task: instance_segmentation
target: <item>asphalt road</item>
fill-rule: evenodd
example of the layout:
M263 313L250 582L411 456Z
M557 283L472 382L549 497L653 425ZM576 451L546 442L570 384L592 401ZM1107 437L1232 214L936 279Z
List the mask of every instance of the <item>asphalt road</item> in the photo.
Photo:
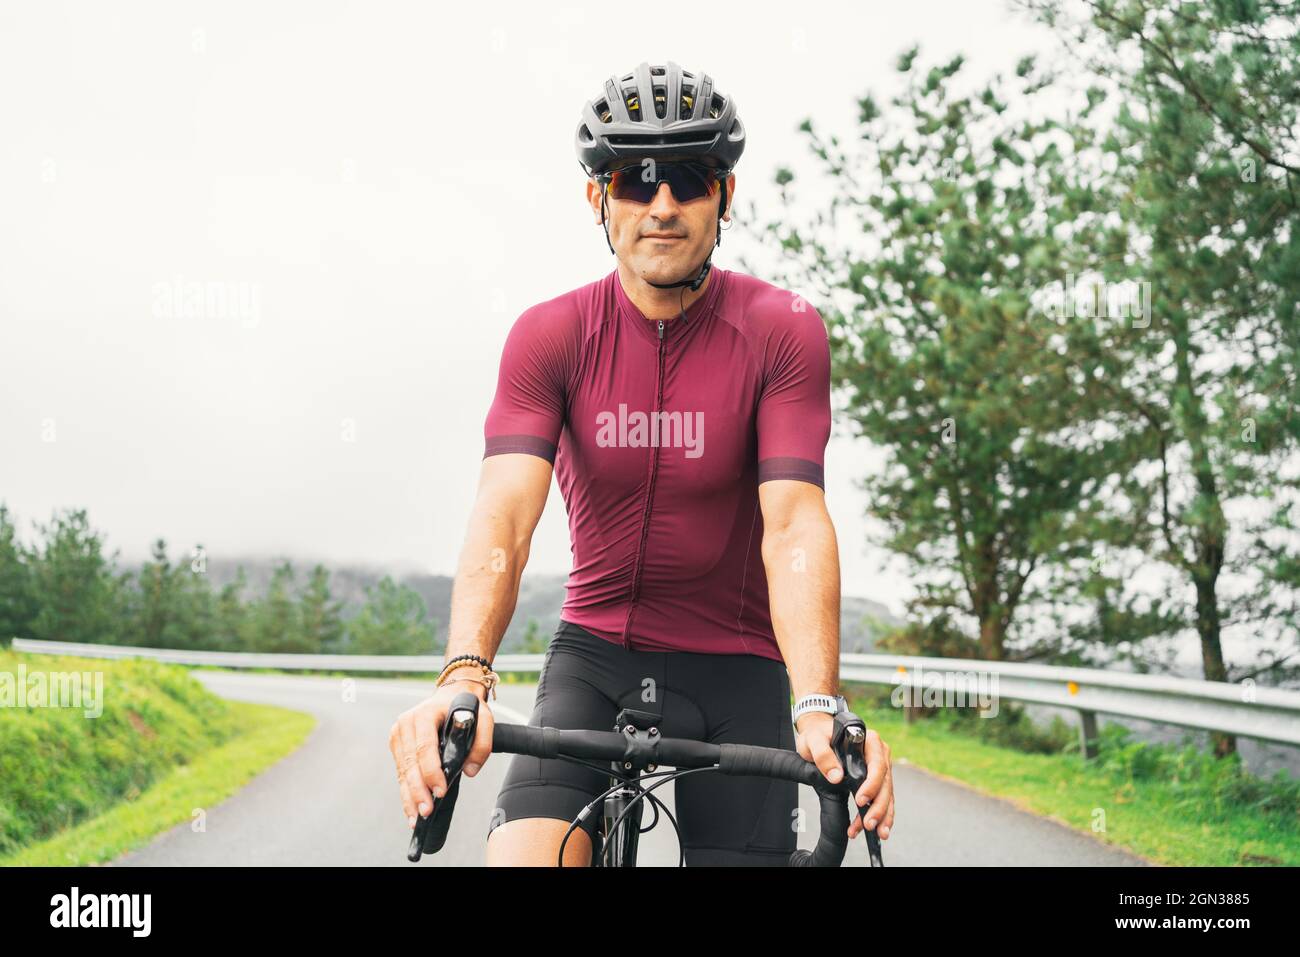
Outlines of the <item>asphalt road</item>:
M445 850L414 865L404 859L410 833L402 813L387 735L395 716L428 695L429 683L196 671L196 676L215 692L227 698L275 705L312 713L319 723L301 748L260 775L234 797L207 811L204 831L196 833L188 823L166 832L146 847L117 859L115 865L209 866L350 865L430 866L482 866L487 829L509 757L496 755L475 778L464 780ZM896 760L895 780L898 808L892 836L882 844L885 866L1088 866L1141 865L1146 862L1072 830ZM639 858L641 866L675 866L679 860L675 836L667 822L642 837ZM503 685L493 708L499 722L526 723L536 686ZM817 800L809 788L799 788L809 832L800 836L799 845L810 848L816 839ZM865 841L860 837L850 845L846 866L867 866ZM657 791L672 808L671 784Z

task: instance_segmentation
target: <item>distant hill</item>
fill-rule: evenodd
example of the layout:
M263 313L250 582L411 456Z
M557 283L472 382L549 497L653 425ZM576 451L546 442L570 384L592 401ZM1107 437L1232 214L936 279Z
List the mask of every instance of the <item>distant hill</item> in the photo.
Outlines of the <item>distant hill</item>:
M324 562L331 575L331 588L335 598L345 603L345 616L349 616L364 603L366 590L387 575L421 595L431 618L437 621L439 637L445 637L450 615L450 603L453 580L450 576L424 574L403 569L347 564L338 565ZM502 652L518 649L530 618L537 618L544 635L551 635L558 625L559 610L563 603L565 575L524 574L515 613L502 645ZM842 599L841 641L843 652L865 652L871 650L882 629L899 623L883 604L864 598L844 595ZM208 558L208 574L216 591L235 579L238 567L243 566L249 586L246 598L264 594L279 560L263 558L251 558L223 560ZM305 582L314 562L293 560L298 583Z

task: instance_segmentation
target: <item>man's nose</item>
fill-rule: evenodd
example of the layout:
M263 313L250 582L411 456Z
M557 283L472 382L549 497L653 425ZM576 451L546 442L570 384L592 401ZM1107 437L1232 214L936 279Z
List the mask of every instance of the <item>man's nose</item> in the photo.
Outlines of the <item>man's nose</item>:
M673 218L678 215L679 205L667 181L659 183L653 200L648 211L650 215L657 219L664 220Z

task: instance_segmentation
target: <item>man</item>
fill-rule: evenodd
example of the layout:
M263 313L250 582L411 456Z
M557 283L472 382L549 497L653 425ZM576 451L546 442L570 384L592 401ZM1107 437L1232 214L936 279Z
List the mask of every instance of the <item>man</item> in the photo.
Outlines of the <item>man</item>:
M453 591L446 669L432 698L400 716L390 735L405 809L411 824L447 786L438 761L437 732L453 697L469 689L485 700L494 677L489 666L513 613L521 574L554 471L568 509L574 559L559 628L548 649L530 724L610 731L621 708L652 712L662 735L796 749L834 782L843 776L830 744L838 683L839 572L835 534L823 498L823 455L830 428L828 339L821 318L804 300L752 277L712 267L711 257L736 189L733 169L746 143L734 101L716 91L709 76L685 72L672 62L612 78L586 108L575 139L592 212L618 262L613 273L522 313L504 346L496 396L487 417L481 481ZM687 864L784 864L796 845L797 785L760 778L695 773L674 783L677 814ZM489 865L553 865L570 822L608 785L608 775L571 763L515 755L502 787L488 842ZM888 746L868 731L869 777L855 797L885 839L894 814ZM565 866L591 863L596 812L565 846ZM485 708L464 774L474 776L490 754L492 718Z

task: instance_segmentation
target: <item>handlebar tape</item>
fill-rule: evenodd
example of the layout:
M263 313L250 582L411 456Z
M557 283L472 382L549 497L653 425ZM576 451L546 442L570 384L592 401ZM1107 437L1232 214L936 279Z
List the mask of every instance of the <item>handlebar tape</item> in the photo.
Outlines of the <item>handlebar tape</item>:
M847 850L849 818L848 802L844 795L818 790L820 805L819 837L814 851L796 850L789 860L789 866L836 867L841 865Z
M719 746L689 740L652 738L640 733L635 740L619 733L513 725L495 725L493 733L492 751L499 753L523 754L539 758L555 758L562 754L567 757L611 761L629 760L636 756L644 762L663 764L680 768L708 767L718 762Z
M559 753L559 737L556 729L535 727L522 725L496 724L493 730L492 752L520 754L541 758L555 758Z
M819 837L814 851L796 850L788 861L791 866L839 867L847 850L849 817L848 804L843 788L829 784L819 770L796 753L743 745L723 744L720 768L724 773L737 775L754 774L790 780L813 787L819 797L820 809Z
M828 784L815 766L804 759L795 752L747 745L731 744L722 744L719 765L722 772L731 775L753 775L783 779L815 787L824 787Z

